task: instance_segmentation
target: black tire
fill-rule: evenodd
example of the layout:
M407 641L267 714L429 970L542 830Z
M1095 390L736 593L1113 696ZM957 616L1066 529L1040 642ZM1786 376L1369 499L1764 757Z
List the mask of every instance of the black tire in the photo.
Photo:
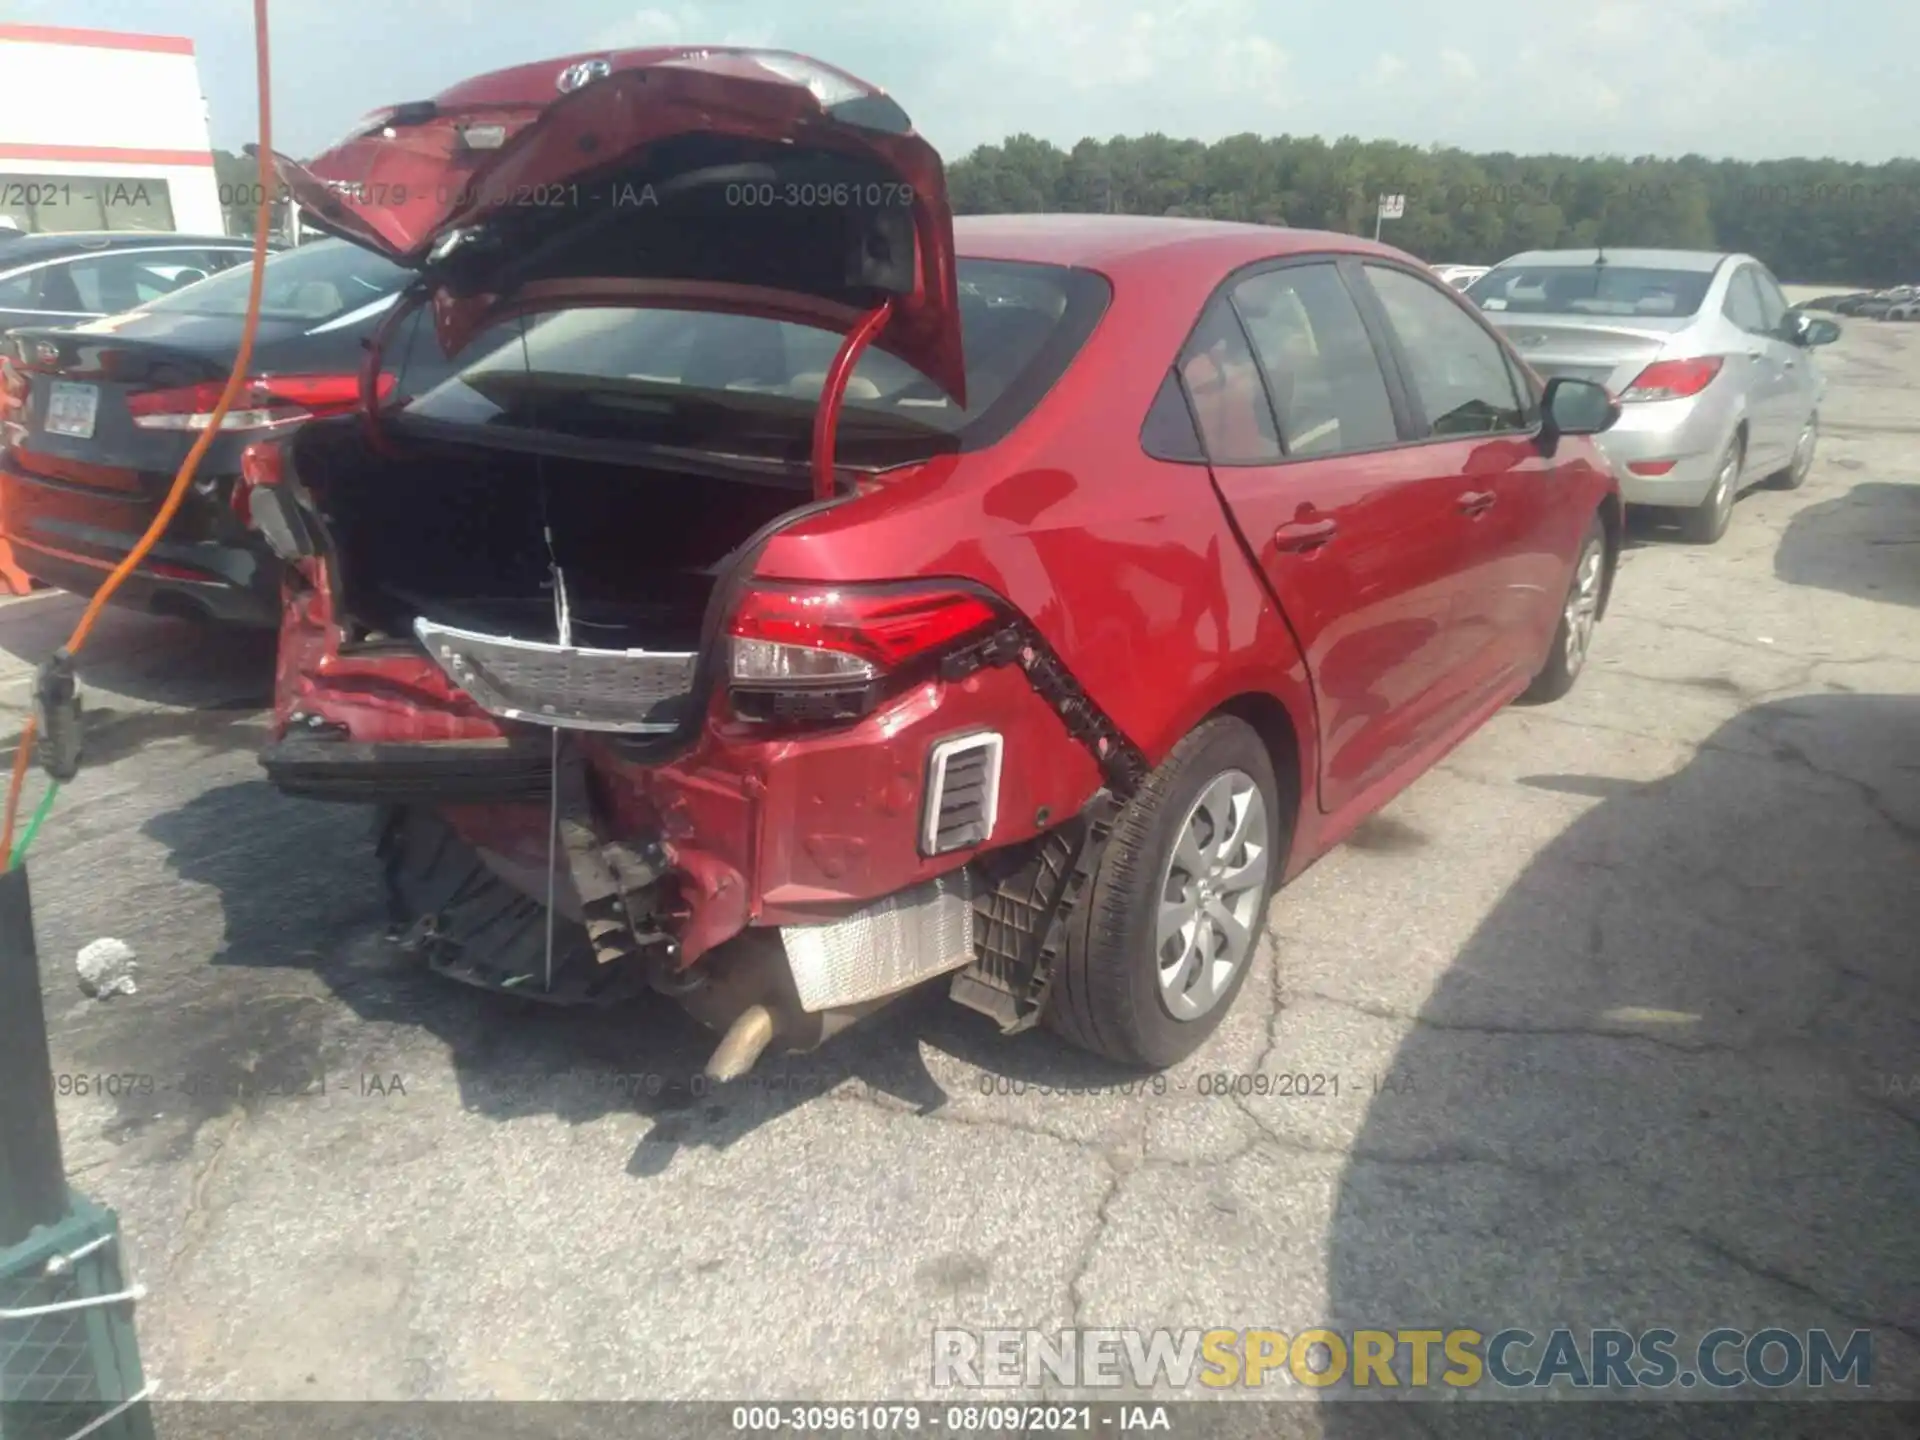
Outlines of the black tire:
M1818 412L1813 412L1809 416L1792 458L1787 466L1769 479L1770 488L1787 491L1799 490L1804 484L1811 470L1819 435Z
M1516 704L1531 705L1550 703L1566 696L1574 687L1590 655L1593 625L1589 624L1584 643L1576 647L1570 643L1574 635L1575 600L1589 583L1596 622L1598 602L1605 585L1606 539L1601 519L1595 514L1584 531L1552 644L1544 663Z
M1714 544L1723 537L1729 526L1735 501L1740 493L1745 455L1745 437L1737 431L1722 454L1720 463L1716 468L1716 482L1714 488L1698 506L1681 513L1681 529L1684 539L1693 544Z
M1164 1069L1188 1057L1211 1035L1231 1007L1257 957L1267 909L1292 836L1294 815L1283 808L1267 747L1249 724L1233 716L1218 716L1186 735L1121 813L1056 972L1046 1014L1049 1027L1074 1045L1129 1067ZM1164 872L1172 861L1183 823L1212 783L1233 771L1251 780L1266 810L1268 844L1248 951L1209 1009L1192 1019L1177 1019L1163 998L1155 940L1155 914Z

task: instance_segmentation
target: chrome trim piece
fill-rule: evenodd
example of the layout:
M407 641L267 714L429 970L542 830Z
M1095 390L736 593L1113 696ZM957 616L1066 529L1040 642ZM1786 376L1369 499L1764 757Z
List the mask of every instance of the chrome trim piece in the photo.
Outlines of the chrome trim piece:
M593 649L496 635L444 626L420 616L413 624L416 636L451 679L484 708L500 717L562 729L635 734L670 734L680 727L681 717L673 710L693 689L698 652Z

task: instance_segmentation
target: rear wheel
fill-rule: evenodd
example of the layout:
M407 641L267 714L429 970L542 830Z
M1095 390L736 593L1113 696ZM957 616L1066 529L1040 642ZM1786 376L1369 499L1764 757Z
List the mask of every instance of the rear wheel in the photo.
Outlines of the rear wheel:
M1543 704L1558 700L1571 691L1586 663L1597 624L1605 574L1605 534L1598 516L1591 520L1582 541L1548 659L1518 701L1523 704Z
M1775 476L1772 482L1775 488L1786 490L1797 490L1804 484L1812 466L1818 438L1818 413L1810 413L1805 422L1789 465Z
M1123 811L1106 848L1080 921L1061 956L1045 1018L1051 1029L1074 1044L1120 1063L1157 1069L1174 1065L1197 1049L1216 1029L1245 981L1265 925L1266 911L1290 837L1292 817L1282 811L1271 759L1257 732L1239 718L1222 715L1186 736Z
M1713 544L1723 537L1728 527L1739 488L1744 459L1744 437L1737 433L1729 442L1716 470L1713 486L1706 498L1697 506L1683 513L1681 528L1686 540L1697 544Z

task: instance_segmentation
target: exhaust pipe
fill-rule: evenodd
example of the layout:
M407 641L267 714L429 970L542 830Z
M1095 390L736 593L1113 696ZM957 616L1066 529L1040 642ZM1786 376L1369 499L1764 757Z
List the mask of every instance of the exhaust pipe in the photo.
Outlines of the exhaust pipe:
M744 1009L729 1027L705 1067L705 1077L720 1084L740 1078L749 1071L776 1037L776 1021L772 1012L765 1004L753 1004Z
M898 998L898 994L813 1013L801 1006L783 945L774 931L750 931L713 951L699 967L702 984L671 996L696 1019L722 1036L703 1070L706 1078L720 1084L744 1077L776 1043L784 1053L806 1053Z

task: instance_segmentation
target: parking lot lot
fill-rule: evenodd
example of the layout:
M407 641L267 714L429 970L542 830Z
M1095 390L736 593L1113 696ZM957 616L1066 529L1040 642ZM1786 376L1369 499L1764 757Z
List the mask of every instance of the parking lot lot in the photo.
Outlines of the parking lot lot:
M665 1005L589 1015L525 1008L424 975L387 947L366 815L277 797L257 770L271 644L213 638L171 621L114 615L86 653L92 757L35 846L32 877L54 1043L62 1121L75 1183L119 1211L150 1297L139 1309L145 1360L167 1396L217 1398L903 1397L928 1393L935 1326L1652 1326L1875 1330L1875 1393L1920 1397L1920 418L1920 330L1859 323L1822 360L1831 378L1820 457L1804 490L1747 496L1722 544L1698 549L1639 525L1589 672L1562 705L1505 713L1275 901L1265 957L1215 1042L1147 1093L1040 1033L1008 1039L934 989L808 1057L774 1058L727 1092L693 1093L712 1039ZM5 701L17 726L34 664L66 637L79 604L53 593L0 607ZM100 1003L79 995L72 956L101 935L139 951L139 993Z

